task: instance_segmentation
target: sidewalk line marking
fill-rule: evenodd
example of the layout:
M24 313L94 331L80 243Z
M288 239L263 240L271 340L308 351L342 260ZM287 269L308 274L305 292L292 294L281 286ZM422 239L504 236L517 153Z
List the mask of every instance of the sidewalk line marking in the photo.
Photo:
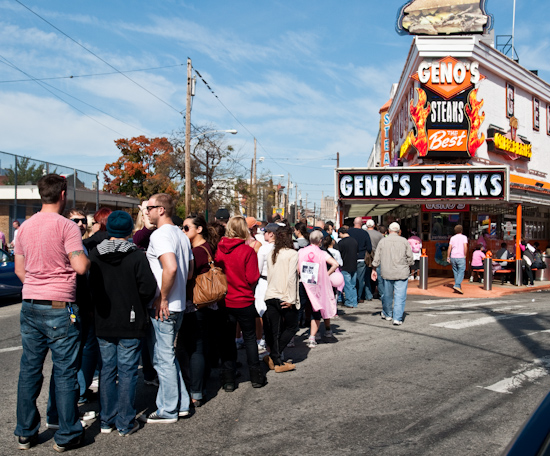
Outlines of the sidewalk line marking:
M18 347L12 347L1 349L0 348L0 353L15 351L20 350L24 347L20 346L16 346Z
M514 389L521 387L523 383L527 381L532 382L549 374L548 370L550 367L550 356L546 356L539 359L535 359L532 363L526 364L520 368L513 372L513 376L504 379L490 386L484 387L484 389L504 394L511 394Z
M532 313L527 313L509 314L493 316L483 317L478 319L472 320L456 320L448 322L433 324L430 325L432 326L440 327L448 329L463 329L471 327L480 326L496 322L499 320L509 319L519 317L538 315L535 311Z

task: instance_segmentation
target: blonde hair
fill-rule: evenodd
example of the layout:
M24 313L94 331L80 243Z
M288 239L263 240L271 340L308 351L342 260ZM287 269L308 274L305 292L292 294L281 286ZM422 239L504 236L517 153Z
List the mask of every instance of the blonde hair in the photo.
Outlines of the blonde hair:
M144 219L144 216L141 209L139 209L134 227L133 234L145 227Z
M235 216L230 218L227 224L225 236L229 238L237 238L241 239L246 240L250 235L246 221L244 217L240 216Z

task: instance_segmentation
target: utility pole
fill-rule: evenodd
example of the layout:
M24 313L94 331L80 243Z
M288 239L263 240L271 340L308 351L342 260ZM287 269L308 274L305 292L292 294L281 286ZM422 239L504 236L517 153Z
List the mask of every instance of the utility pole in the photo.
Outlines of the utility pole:
M191 173L190 142L191 136L191 117L192 71L191 59L187 58L187 85L186 108L186 125L185 148L185 208L186 214L190 214L191 210L191 180L192 182Z
M315 226L316 220L316 203L314 202L313 220L313 226Z
M206 162L205 171L206 175L205 184L205 217L208 224L209 221L209 187L210 189L209 182L209 148L207 148L206 151Z
M290 174L288 174L287 194L286 201L286 207L287 205L286 212L286 218L288 219L290 215Z
M253 203L251 213L250 215L256 218L258 218L257 204L258 200L257 189L257 172L256 163L257 143L256 138L254 138L254 151L253 168L253 172L252 195L252 201Z
M304 211L306 220L306 224L307 226L308 212L308 195L306 192L305 206L305 210Z
M254 189L254 182L253 178L254 174L254 159L252 159L251 162L251 166L250 187L250 192L249 197L247 200L247 216L254 216L253 214L254 212L253 207Z
M298 187L296 183L294 183L295 187L295 223L297 223L299 219L298 206Z
M337 164L337 168L339 168L339 152L337 152L337 159L336 157Z

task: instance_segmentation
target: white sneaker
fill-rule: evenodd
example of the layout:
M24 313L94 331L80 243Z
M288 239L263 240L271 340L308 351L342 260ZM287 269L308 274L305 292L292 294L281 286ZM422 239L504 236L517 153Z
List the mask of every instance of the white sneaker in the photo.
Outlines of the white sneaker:
M392 317L386 316L381 312L381 318L382 320L391 321L392 319Z
M99 387L99 378L94 378L91 383L89 388L97 391Z
M473 283L474 282L474 278L472 275L469 280L470 283Z
M393 321L393 325L399 326L397 325L402 325L403 323L402 321L394 320Z
M418 275L417 277L416 275L415 280L420 281L420 277Z
M307 347L310 348L315 348L317 346L317 342L316 342L315 338L309 338L307 343Z

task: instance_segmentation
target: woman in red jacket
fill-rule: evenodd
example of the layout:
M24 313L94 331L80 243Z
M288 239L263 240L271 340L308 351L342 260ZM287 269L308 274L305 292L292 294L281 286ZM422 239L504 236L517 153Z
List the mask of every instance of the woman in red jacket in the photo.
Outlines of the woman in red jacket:
M238 322L242 330L252 386L256 389L266 385L266 378L259 361L255 330L255 323L258 316L254 303L254 289L260 276L256 251L245 243L249 235L248 228L245 218L241 216L231 217L227 225L226 234L219 243L215 258L216 264L221 267L226 275L228 286L228 290L225 299L225 306L227 313L227 323L234 334ZM233 391L235 386L236 351L235 349L233 359L224 361L222 369L222 381L225 391Z

